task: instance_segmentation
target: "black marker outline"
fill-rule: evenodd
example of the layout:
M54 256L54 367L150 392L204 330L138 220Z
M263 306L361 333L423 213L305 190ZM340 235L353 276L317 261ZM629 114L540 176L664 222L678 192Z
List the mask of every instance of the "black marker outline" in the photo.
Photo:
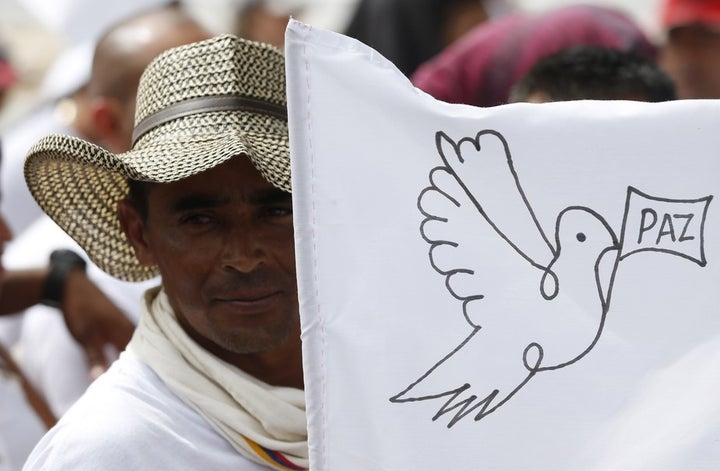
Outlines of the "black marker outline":
M654 251L663 252L693 261L702 267L706 265L704 250L704 231L707 214L712 195L701 198L682 200L652 197L628 185L620 239L602 216L592 209L584 206L568 206L559 213L556 219L554 245L547 238L520 183L507 142L501 134L494 130L487 129L478 132L474 138L464 137L455 142L443 131L437 131L435 137L436 148L444 164L431 169L428 176L430 185L421 191L416 202L417 208L424 217L419 227L421 236L430 246L428 253L430 264L434 270L445 277L445 286L452 297L462 302L463 315L472 328L471 332L464 340L417 379L401 391L388 399L393 403L407 403L449 397L432 418L433 422L449 413L454 412L447 425L448 429L453 427L457 422L479 409L473 420L479 421L496 411L510 400L539 372L558 370L576 363L592 351L601 338L610 306L615 280L620 261L635 253L642 251ZM458 247L458 242L430 239L425 230L426 223L436 221L448 223L448 219L428 213L422 206L422 199L427 192L433 191L440 194L457 207L462 206L454 197L438 187L435 178L438 172L444 172L452 176L487 224L511 247L533 267L542 271L539 289L542 296L547 302L554 299L560 291L560 281L552 267L559 258L562 251L559 235L561 217L569 211L585 211L599 221L610 236L612 243L598 254L593 267L596 286L601 309L596 333L586 348L574 357L555 365L543 365L544 349L539 342L531 342L523 349L522 362L528 374L516 387L497 401L500 391L496 388L480 400L475 393L461 399L461 394L472 388L471 384L458 380L463 385L433 394L416 397L403 397L464 347L482 330L482 326L473 323L468 315L467 306L470 302L485 298L484 294L462 296L452 290L450 283L451 276L460 273L472 275L474 270L462 267L443 271L434 260L433 251L442 246ZM507 237L487 214L482 206L454 170L443 150L443 141L451 145L460 163L465 163L459 148L464 143L471 143L476 151L480 151L480 138L484 135L492 135L500 140L504 148L507 166L516 188L538 232L551 252L552 259L546 266L534 260ZM698 260L686 254L664 249L641 248L623 255L623 246L631 194L637 194L650 200L674 203L695 203L705 201L700 228L700 250L702 259ZM600 271L600 264L606 255L611 255L616 252L604 292ZM676 215L680 218L689 217L680 237L684 237L693 215ZM580 243L586 242L586 234L578 233L576 237ZM528 360L531 351L537 359L533 362Z

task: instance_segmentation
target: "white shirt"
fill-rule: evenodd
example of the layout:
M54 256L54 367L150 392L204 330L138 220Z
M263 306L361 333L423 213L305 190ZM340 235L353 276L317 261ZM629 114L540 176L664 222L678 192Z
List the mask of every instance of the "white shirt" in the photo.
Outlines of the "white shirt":
M0 369L0 471L19 471L26 459L37 442L46 431L45 426L25 399L24 393L19 382L15 376L7 374L6 370Z
M37 305L25 311L22 320L22 328L17 338L19 354L18 363L30 381L46 399L56 416L61 416L81 395L90 383L86 358L82 349L68 332L62 315L57 309L41 305ZM88 260L81 248L46 215L41 215L7 250L3 259L7 269L20 269L41 266L47 263L51 250L58 248L70 248L88 261L87 275L136 325L139 315L139 308L143 293L146 289L159 283L157 279L140 283L123 282L103 272ZM117 352L109 352L110 362L117 357Z
M130 351L125 351L109 370L91 385L86 392L35 447L23 470L69 470L80 471L101 469L106 471L149 470L208 470L258 471L268 469L243 457L196 412L170 391L154 372L140 361Z

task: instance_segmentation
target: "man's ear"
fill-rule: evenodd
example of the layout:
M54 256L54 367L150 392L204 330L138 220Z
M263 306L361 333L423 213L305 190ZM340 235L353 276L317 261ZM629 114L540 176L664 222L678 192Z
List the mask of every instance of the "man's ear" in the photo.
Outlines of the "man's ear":
M94 97L90 105L90 110L92 123L94 130L99 142L110 151L118 153L128 150L130 143L126 124L122 106L119 101L113 98L103 97Z
M137 258L142 266L153 266L157 264L151 249L147 241L145 224L139 212L127 201L123 199L118 202L117 207L117 211L120 224L123 231L133 247Z

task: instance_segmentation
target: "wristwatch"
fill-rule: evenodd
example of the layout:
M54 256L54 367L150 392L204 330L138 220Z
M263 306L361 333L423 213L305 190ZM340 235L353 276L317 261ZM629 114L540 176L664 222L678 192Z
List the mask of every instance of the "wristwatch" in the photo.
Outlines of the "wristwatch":
M86 270L86 263L83 258L71 250L65 249L52 251L49 261L50 265L50 270L44 282L43 288L40 299L40 303L59 308L62 302L64 289L67 278L71 270L76 269Z

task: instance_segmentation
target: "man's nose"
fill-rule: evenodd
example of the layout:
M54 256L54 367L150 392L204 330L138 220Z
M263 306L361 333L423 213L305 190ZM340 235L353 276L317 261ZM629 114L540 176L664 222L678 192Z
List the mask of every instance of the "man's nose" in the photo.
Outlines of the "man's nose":
M260 232L251 225L243 225L243 227L232 230L228 232L225 242L225 248L223 254L223 265L225 269L246 273L250 273L266 261L266 255Z

